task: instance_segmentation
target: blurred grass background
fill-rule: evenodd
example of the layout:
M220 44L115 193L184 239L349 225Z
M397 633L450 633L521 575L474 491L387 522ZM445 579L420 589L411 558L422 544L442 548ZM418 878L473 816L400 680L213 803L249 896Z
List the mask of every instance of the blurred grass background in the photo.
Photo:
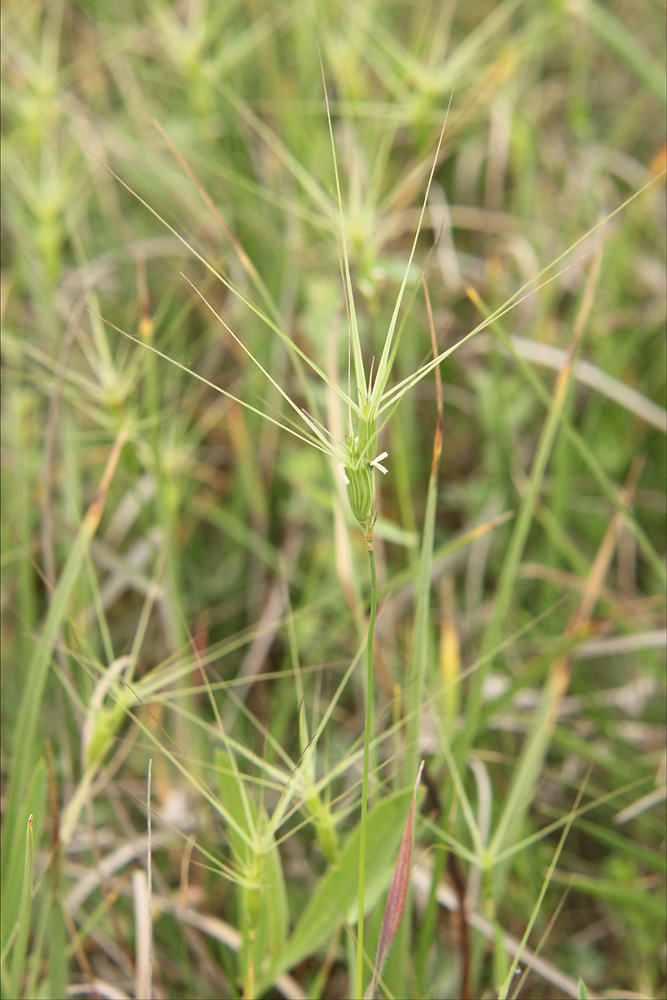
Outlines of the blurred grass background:
M303 759L299 687L313 736L329 705L314 764L323 810L343 838L356 822L362 671L335 693L363 638L367 583L363 544L337 502L341 484L318 454L189 374L189 369L275 419L286 419L283 402L179 274L192 280L275 379L321 420L336 421L331 400L257 314L221 284L102 167L107 164L323 369L346 381L345 316L331 197L333 174L317 47L321 50L342 177L348 247L368 360L380 351L403 273L450 92L454 99L410 287L417 289L396 362L397 382L431 357L428 322L418 279L424 265L440 349L450 346L646 182L659 179L561 264L562 273L443 362L444 444L435 534L428 682L418 751L427 757L428 791L414 854L432 880L407 921L412 953L388 973L414 997L463 996L495 996L502 981L503 934L523 935L561 831L534 838L491 882L465 855L447 863L444 845L467 840L445 752L466 728L469 687L482 675L480 718L460 765L483 843L502 813L546 677L566 654L571 673L516 843L568 815L580 790L590 810L574 819L528 942L565 981L531 971L520 995L560 998L580 976L597 995L665 997L665 193L665 9L657 0L438 3L76 2L3 3L2 430L2 557L3 995L141 996L134 870L143 863L147 759L154 759L154 996L239 996L238 944L174 913L176 904L242 932L237 843L219 803L226 794L215 731L252 755L243 766L259 812L275 808L272 767ZM399 786L406 665L413 639L415 584L435 426L435 383L430 376L408 395L383 434L391 473L380 485L376 796ZM520 557L509 605L491 652L483 647L519 509L526 496L546 411L535 376L550 395L572 339L596 255L600 269L578 349L579 360ZM301 799L276 832L292 927L325 868L322 830L307 825L314 808ZM346 938L333 935L290 970L304 996L347 996ZM471 911L494 925L491 941L478 926L466 937L435 891L461 878ZM90 511L119 434L125 435L96 534ZM36 837L32 913L21 895L28 813ZM101 723L102 697L123 672L134 702L115 694ZM112 740L91 770L91 732L101 728ZM109 323L158 348L182 369L121 336ZM591 569L607 545L604 573L591 584ZM606 481L623 493L621 519ZM589 612L571 628L583 598Z

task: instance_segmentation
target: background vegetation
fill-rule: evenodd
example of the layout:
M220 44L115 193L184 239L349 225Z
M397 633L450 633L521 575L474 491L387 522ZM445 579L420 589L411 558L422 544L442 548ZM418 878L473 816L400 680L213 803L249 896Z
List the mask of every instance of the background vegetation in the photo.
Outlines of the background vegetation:
M440 350L452 346L647 182L654 183L529 289L513 309L442 363L443 448L432 537L427 502L437 411L432 373L406 396L383 431L389 475L381 481L376 547L380 585L367 901L369 968L419 759L427 759L416 823L410 905L379 989L386 996L665 996L665 377L664 6L656 0L375 3L371 0L119 2L8 0L3 5L3 254L2 547L3 996L148 996L165 997L348 996L354 945L367 576L365 546L344 502L341 478L324 457L226 394L284 423L286 403L181 276L182 271L297 404L342 434L336 400L247 302L251 302L331 377L347 387L346 323L332 201L333 173L317 46L330 90L350 260L367 363L379 353L400 285L450 93L452 107L413 269L394 377L399 382L432 356L421 272L424 268ZM151 771L152 952L146 872L148 762ZM101 165L106 163L173 227L171 233ZM218 282L175 235L180 234L241 293ZM510 967L525 931L529 951ZM419 562L432 582L428 607Z

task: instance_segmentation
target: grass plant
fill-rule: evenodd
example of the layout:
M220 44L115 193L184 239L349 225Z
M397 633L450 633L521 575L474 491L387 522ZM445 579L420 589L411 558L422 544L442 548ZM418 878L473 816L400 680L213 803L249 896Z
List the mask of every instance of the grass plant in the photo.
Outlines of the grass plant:
M548 4L249 4L7 3L3 7L3 679L2 996L22 996L664 996L665 343L664 236L664 47L656 5Z

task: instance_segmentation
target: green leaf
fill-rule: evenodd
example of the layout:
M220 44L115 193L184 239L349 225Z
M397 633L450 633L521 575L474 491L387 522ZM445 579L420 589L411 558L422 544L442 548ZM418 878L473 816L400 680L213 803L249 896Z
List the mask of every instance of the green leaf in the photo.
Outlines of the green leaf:
M359 866L359 826L351 834L339 856L337 864L331 866L321 879L315 890L290 939L272 968L270 977L263 978L257 984L257 993L261 993L281 974L331 941L336 930L343 921L353 926L357 921ZM367 843L365 897L365 913L371 912L390 882L412 795L412 789L406 789L384 800L369 813L367 820Z
M129 427L127 422L119 433L110 454L95 500L90 504L76 535L56 587L51 596L48 610L39 638L35 643L30 661L25 671L24 693L18 710L14 732L13 753L6 802L4 837L10 848L3 850L2 865L3 880L9 872L8 864L15 854L17 840L20 845L23 818L19 807L27 780L28 770L42 741L39 730L41 707L58 633L66 617L70 597L89 551L103 512L106 497Z
M377 983L385 964L389 950L400 926L408 895L411 875L415 806L417 792L424 766L422 761L415 783L409 811L385 907L372 979L364 995L364 1000L374 997Z
M2 943L3 955L11 934L15 931L22 903L22 892L21 888L24 871L23 859L25 850L25 843L20 840L11 844L11 854L7 835L3 833L3 847L7 856L2 858L6 865L2 885ZM44 760L40 759L35 766L24 797L20 804L18 814L26 822L29 815L33 815L33 823L39 834L43 822L46 774Z
M579 1000L589 1000L589 994L584 981L580 978L578 982L578 991L577 995Z
M32 813L28 819L27 825L22 887L19 906L17 933L13 952L8 996L18 998L21 994L21 985L25 967L28 945L32 907L34 855L33 818Z
M244 784L244 778L228 750L216 753L217 778L225 810L236 826L228 824L227 832L238 867L240 878L238 887L243 943L240 964L242 979L247 982L251 969L255 978L279 955L286 939L289 920L287 894L280 855L274 836L268 833L269 821L265 810L256 806L247 796Z

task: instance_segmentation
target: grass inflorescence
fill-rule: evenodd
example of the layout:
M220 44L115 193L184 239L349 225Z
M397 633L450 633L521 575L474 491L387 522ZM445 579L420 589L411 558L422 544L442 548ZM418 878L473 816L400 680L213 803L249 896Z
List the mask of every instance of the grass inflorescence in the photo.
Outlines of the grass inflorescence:
M164 6L8 2L3 5L3 688L2 995L233 996L664 996L664 729L665 449L664 40L653 4L333 5L176 4Z

